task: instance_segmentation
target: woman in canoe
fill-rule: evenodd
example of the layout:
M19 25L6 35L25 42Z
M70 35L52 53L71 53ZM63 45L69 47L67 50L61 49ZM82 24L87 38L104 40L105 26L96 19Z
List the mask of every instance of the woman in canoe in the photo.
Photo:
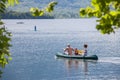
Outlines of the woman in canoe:
M87 49L88 45L86 44L84 44L84 56L87 56Z

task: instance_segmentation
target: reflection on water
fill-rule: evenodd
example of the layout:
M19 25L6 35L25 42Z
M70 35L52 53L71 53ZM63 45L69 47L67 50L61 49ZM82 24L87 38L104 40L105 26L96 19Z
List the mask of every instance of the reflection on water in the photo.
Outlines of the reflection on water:
M63 65L61 66L60 67L64 66L62 67L66 69L63 70L65 70L65 74L63 75L67 75L65 77L66 80L68 79L69 80L119 80L120 77L118 75L120 74L119 70L120 70L119 64L114 63L113 65L113 63L111 64L112 63L101 62L101 58L100 60L91 60L75 59L59 58L57 58L57 62L59 62ZM117 65L119 67L114 67ZM111 67L108 67L109 66Z
M84 71L86 75L88 71L88 62L86 61L84 61Z
M70 72L75 70L79 70L85 74L83 75L88 75L89 71L89 63L96 64L97 64L97 60L92 60L78 59L72 59L62 58L58 58L56 59L64 61L65 67L67 68L67 72L70 73Z

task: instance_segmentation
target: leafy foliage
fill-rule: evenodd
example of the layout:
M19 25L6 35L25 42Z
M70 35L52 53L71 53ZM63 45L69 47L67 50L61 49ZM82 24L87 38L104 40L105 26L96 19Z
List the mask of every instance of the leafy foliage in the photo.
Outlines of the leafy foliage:
M19 0L6 0L8 6L14 6L15 2L17 5L19 2Z
M0 3L0 14L3 13L4 13L6 7L5 4L6 0L1 0Z
M7 32L7 29L4 28L6 27L2 25L4 24L0 19L0 67L4 68L7 63L8 65L9 60L11 60L12 59L10 55L9 47L11 46L9 42L11 41L11 34L8 30ZM6 8L6 4L7 2L11 4L15 4L13 2L18 0L1 0L0 3L0 17L3 12L4 14L4 12Z
M0 70L0 79L2 76L3 72L4 71Z
M31 12L33 16L43 16L45 11L48 12L52 12L54 10L54 6L58 3L54 1L52 3L51 1L45 9L32 8L30 9L30 13Z
M0 66L4 68L7 63L8 65L8 61L11 60L9 49L10 45L11 46L9 43L11 40L11 33L6 30L5 27L1 27L3 28L0 28Z
M101 33L105 34L109 34L113 32L114 34L115 32L115 30L119 28L120 28L120 0L101 0L103 1L99 0L92 0L91 3L92 6L91 7L83 8L80 9L80 16L85 17L96 17L98 18L97 22L100 23L96 25L96 29L100 31Z
M0 25L3 25L4 24L0 19Z

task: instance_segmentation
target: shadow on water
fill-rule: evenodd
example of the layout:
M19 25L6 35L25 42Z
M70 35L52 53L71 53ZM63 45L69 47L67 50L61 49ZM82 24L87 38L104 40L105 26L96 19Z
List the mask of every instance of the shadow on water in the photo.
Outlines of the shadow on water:
M67 69L68 73L71 71L76 71L81 70L79 71L83 72L84 75L88 75L89 71L89 64L97 64L98 61L96 60L92 60L78 59L74 59L60 58L55 58L58 60L62 60L64 63Z

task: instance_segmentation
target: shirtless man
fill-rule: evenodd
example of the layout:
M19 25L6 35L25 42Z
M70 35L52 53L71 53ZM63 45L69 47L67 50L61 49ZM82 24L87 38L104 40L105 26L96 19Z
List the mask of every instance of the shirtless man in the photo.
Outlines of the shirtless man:
M68 53L68 55L72 55L72 51L74 51L74 49L70 47L70 44L68 44L66 50L65 48L64 52L67 51Z

